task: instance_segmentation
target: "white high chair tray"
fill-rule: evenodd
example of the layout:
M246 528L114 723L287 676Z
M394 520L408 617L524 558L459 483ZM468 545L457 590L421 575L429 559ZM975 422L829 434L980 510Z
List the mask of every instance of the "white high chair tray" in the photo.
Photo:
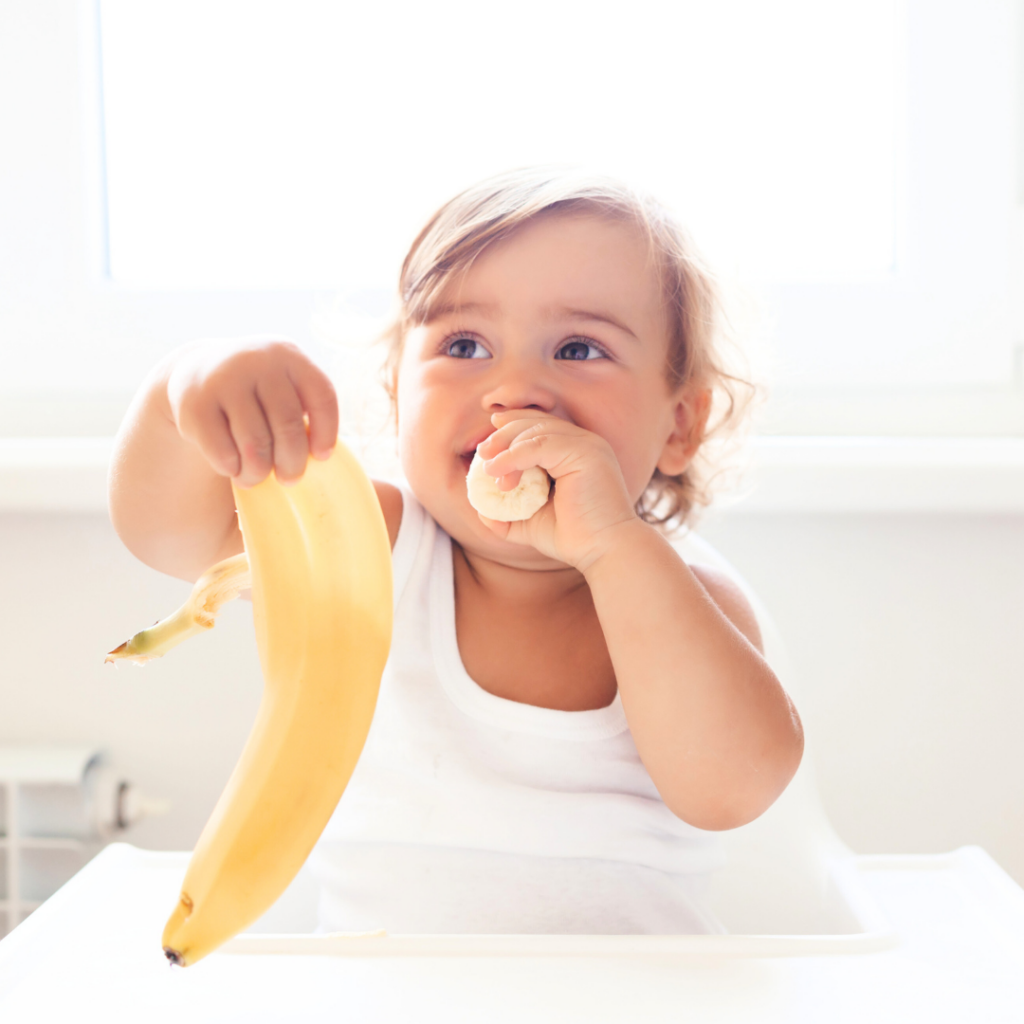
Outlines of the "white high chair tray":
M108 848L0 944L0 1018L7 1024L44 1021L246 1022L477 1022L670 1021L725 1022L943 1022L1024 1020L1024 892L981 850L969 847L947 855L858 857L851 863L865 894L868 929L884 921L884 927L843 936L370 936L357 939L322 936L245 936L187 970L167 966L160 948L160 932L177 895L188 854L146 852L120 843Z

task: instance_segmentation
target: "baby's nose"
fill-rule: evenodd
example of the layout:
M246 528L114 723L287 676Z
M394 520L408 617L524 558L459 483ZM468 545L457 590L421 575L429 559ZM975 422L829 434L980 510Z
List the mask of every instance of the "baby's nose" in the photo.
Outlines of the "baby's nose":
M533 409L546 412L554 412L558 404L558 397L556 391L544 377L542 373L527 367L503 369L491 387L484 393L482 403L484 408L491 413L508 409Z

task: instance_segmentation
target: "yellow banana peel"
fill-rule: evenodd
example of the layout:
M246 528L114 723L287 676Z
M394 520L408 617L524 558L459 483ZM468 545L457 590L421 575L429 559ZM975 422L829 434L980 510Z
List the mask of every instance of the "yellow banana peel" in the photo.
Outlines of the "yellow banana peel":
M352 454L339 442L328 461L309 460L303 477L292 486L283 486L272 476L251 489L234 490L251 577L255 630L265 686L257 718L238 763L192 854L179 899L163 932L164 953L173 964L192 965L260 917L278 898L301 868L338 803L359 758L369 730L390 645L392 621L391 553L387 530L373 486ZM236 579L247 583L235 564ZM192 629L183 615L181 629Z
M162 656L179 643L214 626L216 615L223 605L251 587L251 576L247 554L243 553L218 562L204 573L196 583L186 602L170 616L139 632L107 654L105 664L126 660L140 665Z

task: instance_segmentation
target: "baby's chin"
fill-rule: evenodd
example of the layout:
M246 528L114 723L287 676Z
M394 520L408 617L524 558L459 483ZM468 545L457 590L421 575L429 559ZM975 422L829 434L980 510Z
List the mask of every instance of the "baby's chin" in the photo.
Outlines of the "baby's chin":
M473 559L484 559L510 569L534 572L547 572L567 569L571 566L546 556L530 546L516 544L500 539L481 523L481 529L487 532L487 536L481 537L477 534L470 535L468 531L461 537L448 531L454 542Z
M532 546L515 543L501 538L480 520L477 512L469 504L467 498L465 515L446 516L447 522L435 516L436 520L454 542L470 555L488 560L512 568L533 571L549 571L570 568L567 564L545 555Z

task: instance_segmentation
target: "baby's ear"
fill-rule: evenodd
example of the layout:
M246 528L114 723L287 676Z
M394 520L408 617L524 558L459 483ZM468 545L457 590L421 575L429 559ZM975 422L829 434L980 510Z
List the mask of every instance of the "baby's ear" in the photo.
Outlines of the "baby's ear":
M712 390L705 386L692 384L683 386L677 394L674 404L674 427L656 467L667 476L677 476L686 470L704 439L712 401Z

